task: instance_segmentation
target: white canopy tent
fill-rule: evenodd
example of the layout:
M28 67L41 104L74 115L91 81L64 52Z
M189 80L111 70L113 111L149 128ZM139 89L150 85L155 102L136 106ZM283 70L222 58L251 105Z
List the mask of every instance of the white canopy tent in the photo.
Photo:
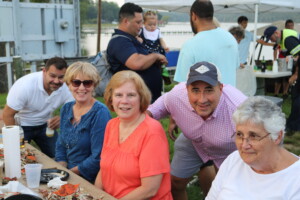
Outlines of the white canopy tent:
M211 0L214 6L215 13L255 13L254 26L254 40L253 45L255 45L256 40L257 30L258 14L268 12L300 12L300 4L299 0ZM195 0L125 0L125 2L131 2L141 6L142 7L147 9L164 10L169 11L189 13L191 6ZM255 55L255 49L254 47L252 55ZM251 57L254 59L254 56ZM254 65L254 62L251 63Z
M214 6L215 12L222 13L243 13L247 12L250 13L254 13L256 9L255 10L255 5L258 5L258 10L261 14L261 12L286 12L297 11L300 7L298 0L211 0ZM125 0L125 2L131 2L139 5L144 8L159 10L173 11L178 12L183 12L188 13L192 4L196 0Z

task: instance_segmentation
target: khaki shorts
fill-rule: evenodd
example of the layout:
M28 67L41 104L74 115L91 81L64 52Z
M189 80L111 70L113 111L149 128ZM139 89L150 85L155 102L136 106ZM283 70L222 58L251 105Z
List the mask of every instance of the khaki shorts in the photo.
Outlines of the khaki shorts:
M199 172L202 167L207 166L213 165L213 162L211 161L204 163L196 151L193 145L191 140L188 139L181 133L176 140L174 144L174 155L171 164L171 175L181 178L188 178L192 177L195 173Z

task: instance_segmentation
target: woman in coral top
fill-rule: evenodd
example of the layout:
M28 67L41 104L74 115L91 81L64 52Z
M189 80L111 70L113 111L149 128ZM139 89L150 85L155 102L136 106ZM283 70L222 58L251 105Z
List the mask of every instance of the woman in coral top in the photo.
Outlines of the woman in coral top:
M108 122L105 133L105 137L101 155L100 170L96 179L95 185L118 199L136 200L143 199L159 199L168 200L172 199L171 193L169 155L168 144L165 133L160 123L148 116L145 112L151 100L151 94L144 82L138 74L132 71L120 71L113 76L106 88L104 96L105 102L109 109L115 112L118 116Z

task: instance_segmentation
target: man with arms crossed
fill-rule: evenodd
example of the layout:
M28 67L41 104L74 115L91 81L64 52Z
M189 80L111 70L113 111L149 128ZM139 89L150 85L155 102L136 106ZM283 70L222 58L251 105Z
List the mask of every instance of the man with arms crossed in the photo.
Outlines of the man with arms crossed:
M162 96L150 106L148 110L153 118L160 119L168 115L172 117L182 132L175 142L174 149L174 154L171 165L172 185L172 194L174 199L183 200L187 199L186 186L192 176L199 171L204 164L211 160L217 168L218 168L227 156L236 149L235 145L231 137L235 129L235 127L231 117L237 106L241 104L246 98L240 91L230 85L223 85L220 81L220 75L216 66L208 62L199 62L191 67L187 82L183 82L178 84L169 92ZM210 186L213 179L208 180L210 181L206 181L206 189L205 193L208 192Z
M47 120L50 118L51 113L66 102L73 100L73 98L67 86L64 84L63 79L67 68L67 64L65 60L59 57L55 57L48 60L43 71L32 73L22 77L16 81L9 91L5 107L3 111L3 120L6 125L12 125L16 124L15 117L17 114L21 122L19 122L24 131L24 140L31 141L33 139L40 148L42 152L51 157L55 157L55 145L57 137L57 133L55 133L53 137L46 137ZM49 120L49 128L54 129L59 128L60 123L60 119L57 115Z
M135 38L138 36L143 25L143 11L141 7L132 3L126 3L120 8L119 15L119 27L115 31L112 38L109 43L107 49L107 53L108 61L112 67L112 72L115 73L122 70L132 70L138 73L143 79L150 90L152 94L152 103L161 95L162 86L161 67L162 64L168 64L165 56L161 54L157 53L148 53L148 50Z

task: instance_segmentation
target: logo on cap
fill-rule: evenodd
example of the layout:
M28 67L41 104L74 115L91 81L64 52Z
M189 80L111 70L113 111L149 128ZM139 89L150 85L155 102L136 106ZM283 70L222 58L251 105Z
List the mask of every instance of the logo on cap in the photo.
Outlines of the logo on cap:
M209 68L204 65L202 65L196 69L194 70L200 73L201 74L203 74L209 71Z

